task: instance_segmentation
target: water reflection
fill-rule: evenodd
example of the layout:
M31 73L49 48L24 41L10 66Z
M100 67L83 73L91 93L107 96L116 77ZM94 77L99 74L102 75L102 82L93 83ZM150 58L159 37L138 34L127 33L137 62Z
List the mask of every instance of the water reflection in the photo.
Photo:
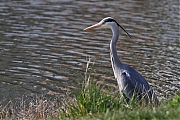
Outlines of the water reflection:
M114 17L130 34L134 36L133 39L129 39L123 32L117 45L119 56L123 62L132 66L145 76L150 83L160 96L172 95L174 92L179 91L180 81L179 75L180 69L180 47L178 19L178 2L177 0L169 2L167 1L160 2L156 1L109 1L96 1L92 2L82 1L58 1L54 0L48 1L37 1L30 0L26 1L8 1L0 3L0 52L1 56L0 61L1 66L0 67L0 100L4 101L29 94L41 94L62 95L67 92L74 91L83 80L87 62L89 57L95 62L94 69L91 75L101 84L105 84L109 86L112 86L117 89L110 63L109 52L109 41L111 37L111 30L96 30L89 32L84 32L83 29L107 16Z

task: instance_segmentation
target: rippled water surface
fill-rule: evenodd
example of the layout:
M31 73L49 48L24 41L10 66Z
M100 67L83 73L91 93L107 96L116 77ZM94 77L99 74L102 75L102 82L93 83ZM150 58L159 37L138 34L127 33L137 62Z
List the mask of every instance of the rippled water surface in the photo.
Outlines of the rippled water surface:
M121 61L132 66L144 76L155 90L159 96L170 96L175 92L179 91L180 87L180 52L179 9L179 0L174 0L170 2L168 0L160 1L149 0L143 1L135 0L107 1L85 1L63 0L39 0L9 1L8 0L0 2L0 79L0 102L20 97L24 95L42 94L63 96L68 92L76 90L79 84L83 82L87 62L91 57L91 62L94 62L93 70L91 74L101 84L105 84L113 87L118 90L117 84L112 71L109 55L109 43L112 35L111 30L105 29L99 29L91 31L83 31L84 28L97 22L105 17L110 16L115 19L134 37L131 39L122 31L117 45L118 53Z

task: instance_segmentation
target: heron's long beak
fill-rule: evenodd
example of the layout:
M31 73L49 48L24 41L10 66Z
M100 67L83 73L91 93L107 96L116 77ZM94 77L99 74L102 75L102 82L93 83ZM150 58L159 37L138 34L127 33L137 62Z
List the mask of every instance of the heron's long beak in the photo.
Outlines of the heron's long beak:
M100 27L102 24L100 21L99 23L95 24L84 29L85 30L89 30Z

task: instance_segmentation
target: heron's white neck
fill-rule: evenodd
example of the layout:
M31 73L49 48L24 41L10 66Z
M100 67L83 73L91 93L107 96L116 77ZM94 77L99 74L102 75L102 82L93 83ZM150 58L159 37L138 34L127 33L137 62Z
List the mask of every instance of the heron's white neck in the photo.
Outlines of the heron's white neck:
M116 44L117 41L119 37L119 26L115 23L116 24L112 24L111 28L113 35L111 41L111 42L115 42L112 44Z
M112 24L111 29L113 34L110 44L110 48L111 62L113 67L113 62L116 66L117 64L120 65L122 64L119 59L117 53L116 47L116 43L119 37L119 26L116 24Z

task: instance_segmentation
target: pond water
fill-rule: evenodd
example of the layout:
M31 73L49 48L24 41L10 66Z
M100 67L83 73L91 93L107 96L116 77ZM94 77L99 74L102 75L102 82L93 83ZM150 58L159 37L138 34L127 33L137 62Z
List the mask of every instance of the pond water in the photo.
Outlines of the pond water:
M109 54L109 45L112 34L110 29L100 29L89 31L83 31L84 28L96 23L105 17L111 16L133 36L131 40L122 30L117 46L119 57L123 63L130 65L142 74L147 80L156 92L159 97L167 96L171 96L180 89L180 52L179 9L179 0L174 0L170 2L168 0L160 1L149 0L143 1L137 0L105 1L99 0L85 1L63 0L35 0L13 1L3 0L0 4L0 77L0 99L1 103L16 98L20 98L24 95L38 95L63 96L76 90L80 84L84 81L87 62L91 59L90 68L93 68L91 75L98 83L113 87L116 90L118 90L117 84L112 71Z

